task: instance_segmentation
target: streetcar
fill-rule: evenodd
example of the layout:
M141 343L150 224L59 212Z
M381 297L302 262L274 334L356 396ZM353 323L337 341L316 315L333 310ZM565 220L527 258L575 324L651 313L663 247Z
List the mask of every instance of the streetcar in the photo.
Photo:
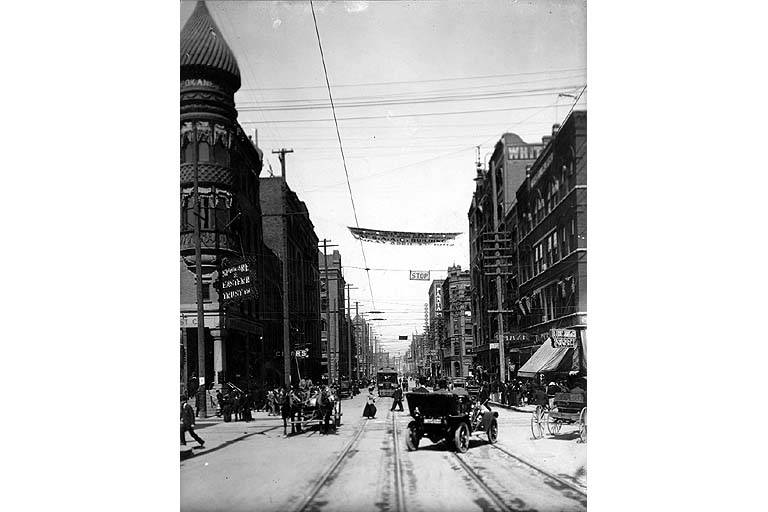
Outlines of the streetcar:
M397 369L392 368L381 368L377 373L376 380L379 397L392 397L395 389L399 386Z

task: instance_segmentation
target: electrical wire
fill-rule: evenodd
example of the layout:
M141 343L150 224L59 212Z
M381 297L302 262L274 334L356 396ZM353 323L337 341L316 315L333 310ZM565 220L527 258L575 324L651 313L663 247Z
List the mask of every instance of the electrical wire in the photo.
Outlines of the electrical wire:
M313 0L310 0L310 4L319 48L330 102L340 150L348 189L356 225L359 229L359 224L353 196L342 142L336 114L325 60L315 12ZM375 305L370 277L370 272L366 271L367 278L369 286L369 290L371 297L371 302ZM361 251L366 268L368 267L367 261L362 240L360 240Z

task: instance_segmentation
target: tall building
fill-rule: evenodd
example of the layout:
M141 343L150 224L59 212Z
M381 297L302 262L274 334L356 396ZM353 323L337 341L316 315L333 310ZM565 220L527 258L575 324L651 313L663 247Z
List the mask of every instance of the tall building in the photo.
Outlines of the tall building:
M546 337L551 328L575 329L581 341L586 342L587 306L587 111L574 111L568 117L530 169L527 178L517 191L519 237L518 248L520 269L518 299L514 305L518 313L520 331L527 334L517 347L521 365Z
M234 95L241 85L240 73L236 58L228 46L204 2L199 1L180 34L180 228L181 284L180 297L182 365L181 379L184 384L194 377L208 388L218 388L227 382L246 387L266 378L267 370L263 340L272 333L270 313L279 302L281 293L270 273L275 257L264 254L259 196L259 177L264 156L238 123ZM246 265L253 279L252 293L237 301L224 300L221 293L222 271L229 262L237 260ZM200 344L205 361L203 371L199 369L197 298L198 283L202 292L204 334ZM199 230L201 280L197 279L196 245L198 222ZM197 178L200 214L195 211L195 178Z
M472 364L473 336L471 309L471 282L468 270L462 271L460 266L453 266L448 268L448 275L442 285L443 301L445 312L443 319L443 354L442 359L443 375L450 377L467 377Z
M516 207L516 190L525 179L527 169L540 155L548 141L546 137L540 143L528 144L514 133L504 133L497 143L485 169L479 161L477 165L476 187L468 213L470 253L471 303L475 362L490 374L498 376L499 368L499 346L498 339L500 314L504 334L515 333L515 318L509 293L516 289L515 272L515 244L511 239L509 220ZM499 295L501 295L501 313L499 313Z
M348 343L345 324L346 312L345 288L346 284L343 276L341 255L337 249L329 254L324 255L323 250L318 250L318 265L320 273L320 311L322 318L321 344L323 373L327 374L332 370L332 380L338 380L342 375L346 380L349 376L349 364ZM326 264L327 266L327 283L326 280Z
M261 178L259 187L263 220L263 242L280 258L283 268L283 288L288 291L284 294L283 318L287 319L283 326L283 347L280 351L284 369L290 368L291 382L309 378L316 382L320 381L322 370L320 298L320 276L317 254L318 240L306 206L290 188L282 176Z

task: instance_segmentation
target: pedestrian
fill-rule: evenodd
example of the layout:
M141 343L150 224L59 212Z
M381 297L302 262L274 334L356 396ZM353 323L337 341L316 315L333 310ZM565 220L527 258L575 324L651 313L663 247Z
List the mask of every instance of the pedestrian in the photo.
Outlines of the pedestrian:
M328 434L330 430L330 419L333 405L331 399L330 389L328 386L324 386L317 397L317 406L323 419L321 426L321 434Z
M295 422L293 422L292 413L292 394L288 392L288 388L286 386L286 392L282 396L282 416L284 428L284 435L287 436L287 424L290 419L291 422L291 433L292 435L296 433Z
M403 396L403 389L399 386L394 390L393 397L393 403L390 411L395 411L395 407L397 406L399 407L398 411L404 411L402 400Z
M187 402L186 397L181 397L180 424L180 437L181 445L186 445L186 432L189 431L193 439L198 442L200 447L204 447L204 440L199 437L194 431L195 419L195 415L193 409Z
M223 396L220 390L217 390L216 394L217 410L216 414L217 418L222 416L222 411L223 407L222 403L223 399Z
M369 393L367 398L365 408L364 406L363 416L369 419L374 418L377 410L375 404L374 388L372 385L368 390Z

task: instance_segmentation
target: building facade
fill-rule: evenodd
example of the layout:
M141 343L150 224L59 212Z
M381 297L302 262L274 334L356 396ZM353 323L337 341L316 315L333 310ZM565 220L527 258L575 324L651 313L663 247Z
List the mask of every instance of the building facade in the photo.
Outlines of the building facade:
M283 271L283 287L286 291L283 297L283 317L289 320L283 324L283 346L277 357L282 358L285 378L285 369L289 368L290 382L295 383L302 379L310 379L319 383L322 373L320 294L320 274L317 255L318 240L306 206L289 187L281 175L275 177L261 178L259 187L263 220L263 241L281 260Z
M267 370L264 337L273 331L271 312L280 300L280 291L268 273L275 262L263 255L261 212L259 200L259 177L264 156L237 121L234 96L241 83L237 62L203 1L199 2L181 32L180 81L180 292L181 382L187 383L194 378L206 388L219 388L229 381L243 389L264 380ZM252 294L236 303L221 301L220 278L223 267L231 260L246 261L255 280ZM200 286L204 313L204 337L198 344L197 290ZM196 249L199 229L201 279L198 284ZM200 215L195 214L195 180L198 185ZM200 355L204 355L204 369L199 369Z
M518 299L515 304L518 313L520 331L527 334L535 343L527 343L527 351L523 351L523 360L546 338L551 328L575 329L580 340L586 341L587 314L587 116L585 111L574 111L566 120L531 168L525 181L517 191L519 237L518 248L520 269Z
M453 266L448 268L448 275L442 285L443 302L445 311L443 325L442 347L443 351L442 363L443 375L451 378L468 376L472 366L473 334L471 310L471 283L469 270L462 271L460 266Z
M512 239L514 228L509 221L515 217L517 199L516 192L525 179L527 168L535 162L549 140L546 136L541 143L526 144L517 134L505 133L496 144L485 169L479 160L477 166L476 187L468 213L469 230L471 294L470 305L473 327L474 363L491 375L499 376L499 316L503 325L502 334L514 335L518 330L513 304L516 299L517 279L515 275L517 256L515 243ZM501 294L501 309L498 301Z
M349 363L348 344L346 324L346 305L345 294L346 283L343 276L341 255L337 249L329 254L324 254L322 250L318 250L318 264L320 272L320 310L322 317L321 345L323 374L327 376L330 372L332 380L337 380L342 376L346 379L349 375Z

